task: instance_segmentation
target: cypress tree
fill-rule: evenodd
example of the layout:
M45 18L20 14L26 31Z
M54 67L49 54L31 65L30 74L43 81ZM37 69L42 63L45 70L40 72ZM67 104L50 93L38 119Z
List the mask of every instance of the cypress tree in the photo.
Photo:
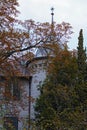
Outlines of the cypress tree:
M86 71L86 52L83 46L83 30L81 29L79 34L78 41L78 48L77 46L78 54L78 60L77 58L78 66L78 82L81 83L85 81Z
M82 114L83 116L83 122L81 126L82 127L81 130L85 130L87 127L87 125L84 123L87 122L87 117L86 119L87 115L86 116L87 112L87 69L86 54L86 47L84 50L83 43L83 30L81 29L79 34L78 41L78 48L77 46L78 52L78 56L77 60L78 66L78 84L77 82L76 89L75 90L78 96L78 100L79 106L78 104L81 113L84 113Z

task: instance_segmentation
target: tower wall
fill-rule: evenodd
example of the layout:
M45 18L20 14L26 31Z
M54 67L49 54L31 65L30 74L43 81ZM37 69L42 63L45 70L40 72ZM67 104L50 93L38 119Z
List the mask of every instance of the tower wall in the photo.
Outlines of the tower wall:
M32 81L31 86L31 96L33 100L31 103L31 119L34 119L35 118L34 113L34 107L36 99L36 97L37 99L40 93L39 88L38 90L39 84L40 86L45 79L46 77L46 71L47 63L47 59L43 58L45 59L42 58L42 59L35 60L31 63L29 65L29 70L31 70Z

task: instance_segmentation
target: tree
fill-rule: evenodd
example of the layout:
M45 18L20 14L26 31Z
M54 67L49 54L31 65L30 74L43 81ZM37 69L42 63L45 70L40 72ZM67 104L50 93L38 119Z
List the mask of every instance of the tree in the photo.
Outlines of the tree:
M42 46L44 46L45 43L50 43L51 41L51 25L48 23L41 23L37 22L37 24L35 21L31 20L25 20L24 22L20 21L16 21L15 25L16 24L20 23L18 24L20 25L17 25L13 26L8 30L2 33L1 34L1 48L2 48L3 44L5 48L1 49L1 54L2 57L0 58L4 57L5 59L9 57L15 53L21 52L21 53L26 51L28 50L32 50L32 48L36 48ZM72 33L71 28L72 30L72 28L69 23L62 22L61 24L56 24L55 22L54 29L54 34L53 34L55 38L55 42L61 44L62 44L66 43L68 38L69 38ZM23 29L17 28L17 26L22 26L21 28ZM16 26L16 28L14 27ZM3 50L4 49L4 52Z
M17 19L17 16L19 12L17 10L18 3L17 0L1 0L0 3L1 6L0 11L0 66L1 76L4 75L6 80L5 81L4 87L7 87L7 93L2 92L1 94L2 94L8 98L12 97L11 96L11 94L9 97L9 89L7 84L8 84L10 80L12 80L14 76L20 75L22 74L19 68L19 59L21 59L25 54L26 58L26 61L28 61L34 57L30 55L30 52L34 52L32 51L33 47L34 49L41 46L46 47L45 44L46 43L50 43L51 41L51 25L48 23L42 23L36 22L32 20L26 20L23 22ZM60 24L54 24L54 31L53 35L55 38L55 42L61 44L67 42L67 40L72 33L71 29L72 29L71 25L68 23L63 22ZM5 104L6 102L2 102L2 99L1 102L1 109L3 105L3 103ZM12 102L14 107L17 108L17 105L13 102ZM0 86L2 86L2 83L0 83ZM24 106L23 104L22 106Z
M54 53L53 57L49 58L51 59L49 63L48 70L48 75L46 79L40 88L40 91L41 93L38 99L37 100L35 107L36 115L36 122L37 126L43 127L43 129L47 130L51 129L52 130L64 129L81 130L85 130L87 127L87 83L85 79L84 81L84 68L82 68L82 66L84 67L86 62L85 59L85 53L82 47L82 45L79 45L78 57L77 59L77 54L76 54L73 52L68 51L67 46L64 46L62 49L57 46L55 47L54 45ZM81 29L80 36L80 44L83 44L81 40L82 40L82 31ZM81 74L81 76L79 78L78 72L82 73ZM79 63L78 65L78 60L79 58ZM80 81L82 82L77 82ZM81 56L81 60L80 58Z
M16 22L15 16L16 17L18 12L16 8L18 5L18 4L17 0L9 1L11 0L7 1L9 0L1 0L0 3L1 6L0 11L0 31L5 31L7 28L7 30L11 27L13 26L14 22Z
M0 3L0 128L1 126L1 122L3 125L3 122L2 122L4 118L3 118L8 112L8 115L11 111L11 109L10 107L12 107L14 108L13 115L17 115L19 118L19 110L18 105L23 106L22 108L21 106L22 110L26 103L24 104L23 104L24 102L20 101L22 100L16 102L17 95L11 95L11 88L14 82L15 86L14 88L15 94L18 94L17 87L17 80L19 80L19 77L22 76L20 65L20 60L22 60L22 56L21 51L23 47L26 38L27 39L29 36L29 34L24 32L23 29L18 28L18 27L21 22L16 19L18 17L16 17L18 13L17 8L18 4L17 0L1 0ZM20 88L22 91L22 85L20 82ZM29 98L25 96L25 98L26 98L28 99ZM8 107L10 108L9 110L7 109Z
M38 127L39 125L45 129L46 130L50 130L48 129L55 130L59 129L72 128L70 127L76 128L72 125L75 123L75 116L72 117L73 113L75 112L74 109L77 105L78 101L78 97L74 89L74 85L76 84L77 70L77 63L76 58L72 53L68 51L66 46L65 45L64 49L60 49L58 50L59 47L55 46L57 50L53 49L55 50L54 56L49 64L48 76L46 80L40 87L41 93L40 97L38 98L35 106L36 116L36 122ZM71 113L71 118L70 116Z
M76 85L75 90L78 95L79 99L78 97L80 111L83 115L84 113L83 119L83 123L80 125L82 125L82 129L85 130L86 127L87 129L87 117L86 119L87 113L87 60L85 59L87 59L86 55L86 51L83 46L83 30L81 29L79 34L78 41L78 45L77 49L79 50L77 50L78 54L77 52L78 56L77 54L78 58L77 56L78 71L78 81Z
M4 103L2 97L3 99L3 91L2 89L3 83L2 84L1 82L3 82L3 79L2 77L4 76L2 76L6 70L7 71L6 75L8 73L7 69L10 64L11 63L7 63L9 62L5 60L6 55L5 57L5 55L8 51L9 50L12 39L13 39L11 31L13 27L13 26L16 21L15 17L16 17L18 11L16 9L17 5L18 7L18 2L16 0L10 1L12 0L2 0L0 1L0 111L1 109L0 121L2 120L1 117L3 117L5 113L4 106L3 108L4 104L3 106Z
M78 52L78 78L79 82L78 80L79 83L84 82L87 74L86 71L86 64L87 66L86 61L86 52L83 46L83 30L81 29L79 34L78 41L78 48L77 46Z

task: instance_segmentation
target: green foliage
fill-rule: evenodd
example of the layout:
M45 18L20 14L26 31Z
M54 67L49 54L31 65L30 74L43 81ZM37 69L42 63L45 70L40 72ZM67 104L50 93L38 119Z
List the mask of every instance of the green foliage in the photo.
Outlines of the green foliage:
M44 82L40 87L41 93L38 99L37 100L35 107L36 115L36 125L43 128L45 130L56 130L60 129L65 130L65 129L69 130L86 130L87 126L87 85L86 81L84 82L80 82L80 84L79 85L78 78L79 80L78 72L78 68L77 57L71 54L67 49L62 49L64 50L60 50L59 53L60 55L57 54L51 61L48 68L49 68L47 79Z
M87 76L86 67L87 69L86 56L86 51L83 46L83 30L81 29L79 34L78 41L78 48L77 46L78 52L78 60L77 58L78 66L78 81L79 83L84 82Z

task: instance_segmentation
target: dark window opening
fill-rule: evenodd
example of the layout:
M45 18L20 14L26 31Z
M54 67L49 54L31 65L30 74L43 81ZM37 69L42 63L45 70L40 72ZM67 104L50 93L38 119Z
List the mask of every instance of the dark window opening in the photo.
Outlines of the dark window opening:
M13 80L13 90L12 95L15 101L16 100L20 100L20 88L19 83L17 78Z
M20 91L19 80L17 78L13 77L12 79L7 80L7 82L5 88L5 99L8 100L12 99L16 100L20 100Z

